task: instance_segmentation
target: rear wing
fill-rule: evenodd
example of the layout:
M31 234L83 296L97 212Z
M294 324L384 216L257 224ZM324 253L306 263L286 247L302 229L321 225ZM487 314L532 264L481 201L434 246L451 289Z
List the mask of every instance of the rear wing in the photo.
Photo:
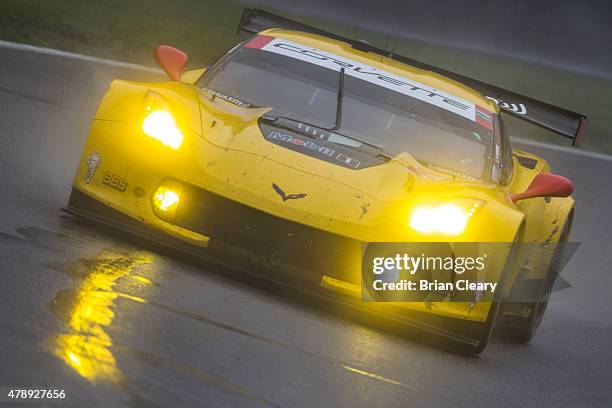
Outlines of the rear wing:
M572 145L579 146L586 129L588 121L584 115L551 105L511 91L443 69L403 56L391 53L385 50L371 46L367 42L347 38L271 13L262 10L244 8L237 31L253 35L270 28L276 28L306 32L323 36L350 44L355 49L372 53L404 63L420 69L431 71L462 83L474 89L497 104L501 111L549 130L572 140Z

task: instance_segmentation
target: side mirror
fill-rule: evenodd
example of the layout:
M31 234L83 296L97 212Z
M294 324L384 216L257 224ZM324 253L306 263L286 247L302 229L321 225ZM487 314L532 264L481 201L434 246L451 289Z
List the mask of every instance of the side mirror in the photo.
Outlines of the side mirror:
M539 197L567 197L571 195L573 191L573 184L569 179L552 173L539 173L534 178L528 188L524 192L511 195L511 200L514 202L525 199Z
M160 45L155 49L154 56L155 60L173 81L179 81L187 62L188 58L187 54L176 48L166 45Z

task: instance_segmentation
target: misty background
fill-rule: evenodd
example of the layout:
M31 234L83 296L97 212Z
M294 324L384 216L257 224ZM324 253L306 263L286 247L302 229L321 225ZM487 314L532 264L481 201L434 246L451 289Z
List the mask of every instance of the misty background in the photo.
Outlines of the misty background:
M319 0L297 1L274 0L91 0L0 0L0 40L41 46L156 67L151 53L160 44L168 44L184 50L189 56L188 69L203 67L214 62L228 49L244 38L237 35L236 29L244 7L257 7L351 38L366 40L377 47L504 88L588 116L589 125L582 145L583 149L612 154L612 114L612 1L528 0L428 0ZM510 117L505 123L511 137L569 146L570 140Z

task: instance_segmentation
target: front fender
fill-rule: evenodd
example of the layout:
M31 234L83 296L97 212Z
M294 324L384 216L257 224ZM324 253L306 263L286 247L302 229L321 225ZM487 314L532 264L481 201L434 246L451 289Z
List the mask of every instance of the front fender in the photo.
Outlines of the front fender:
M147 92L152 91L162 96L166 101L179 126L186 132L193 132L201 136L202 130L198 100L197 89L189 84L178 82L168 82L152 83L121 80L113 80L102 100L95 115L94 120L123 122L132 124L140 122L143 117L143 102Z

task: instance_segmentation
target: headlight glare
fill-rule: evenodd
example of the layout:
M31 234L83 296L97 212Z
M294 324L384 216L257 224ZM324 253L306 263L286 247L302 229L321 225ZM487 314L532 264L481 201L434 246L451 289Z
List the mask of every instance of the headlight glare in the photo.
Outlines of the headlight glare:
M180 201L180 197L176 192L169 189L165 187L160 187L155 194L154 199L155 204L157 208L163 211L170 211L175 210L178 205Z
M147 135L155 139L163 144L176 150L181 146L183 139L183 135L176 122L174 117L170 111L167 102L159 95L151 91L145 96L144 111L144 117L142 123L142 131Z
M452 202L430 205L422 205L414 208L410 214L409 225L412 229L425 234L439 233L445 235L458 235L464 231L468 223L469 218L483 205L482 201L472 200L470 205L464 205L464 202L458 203Z

